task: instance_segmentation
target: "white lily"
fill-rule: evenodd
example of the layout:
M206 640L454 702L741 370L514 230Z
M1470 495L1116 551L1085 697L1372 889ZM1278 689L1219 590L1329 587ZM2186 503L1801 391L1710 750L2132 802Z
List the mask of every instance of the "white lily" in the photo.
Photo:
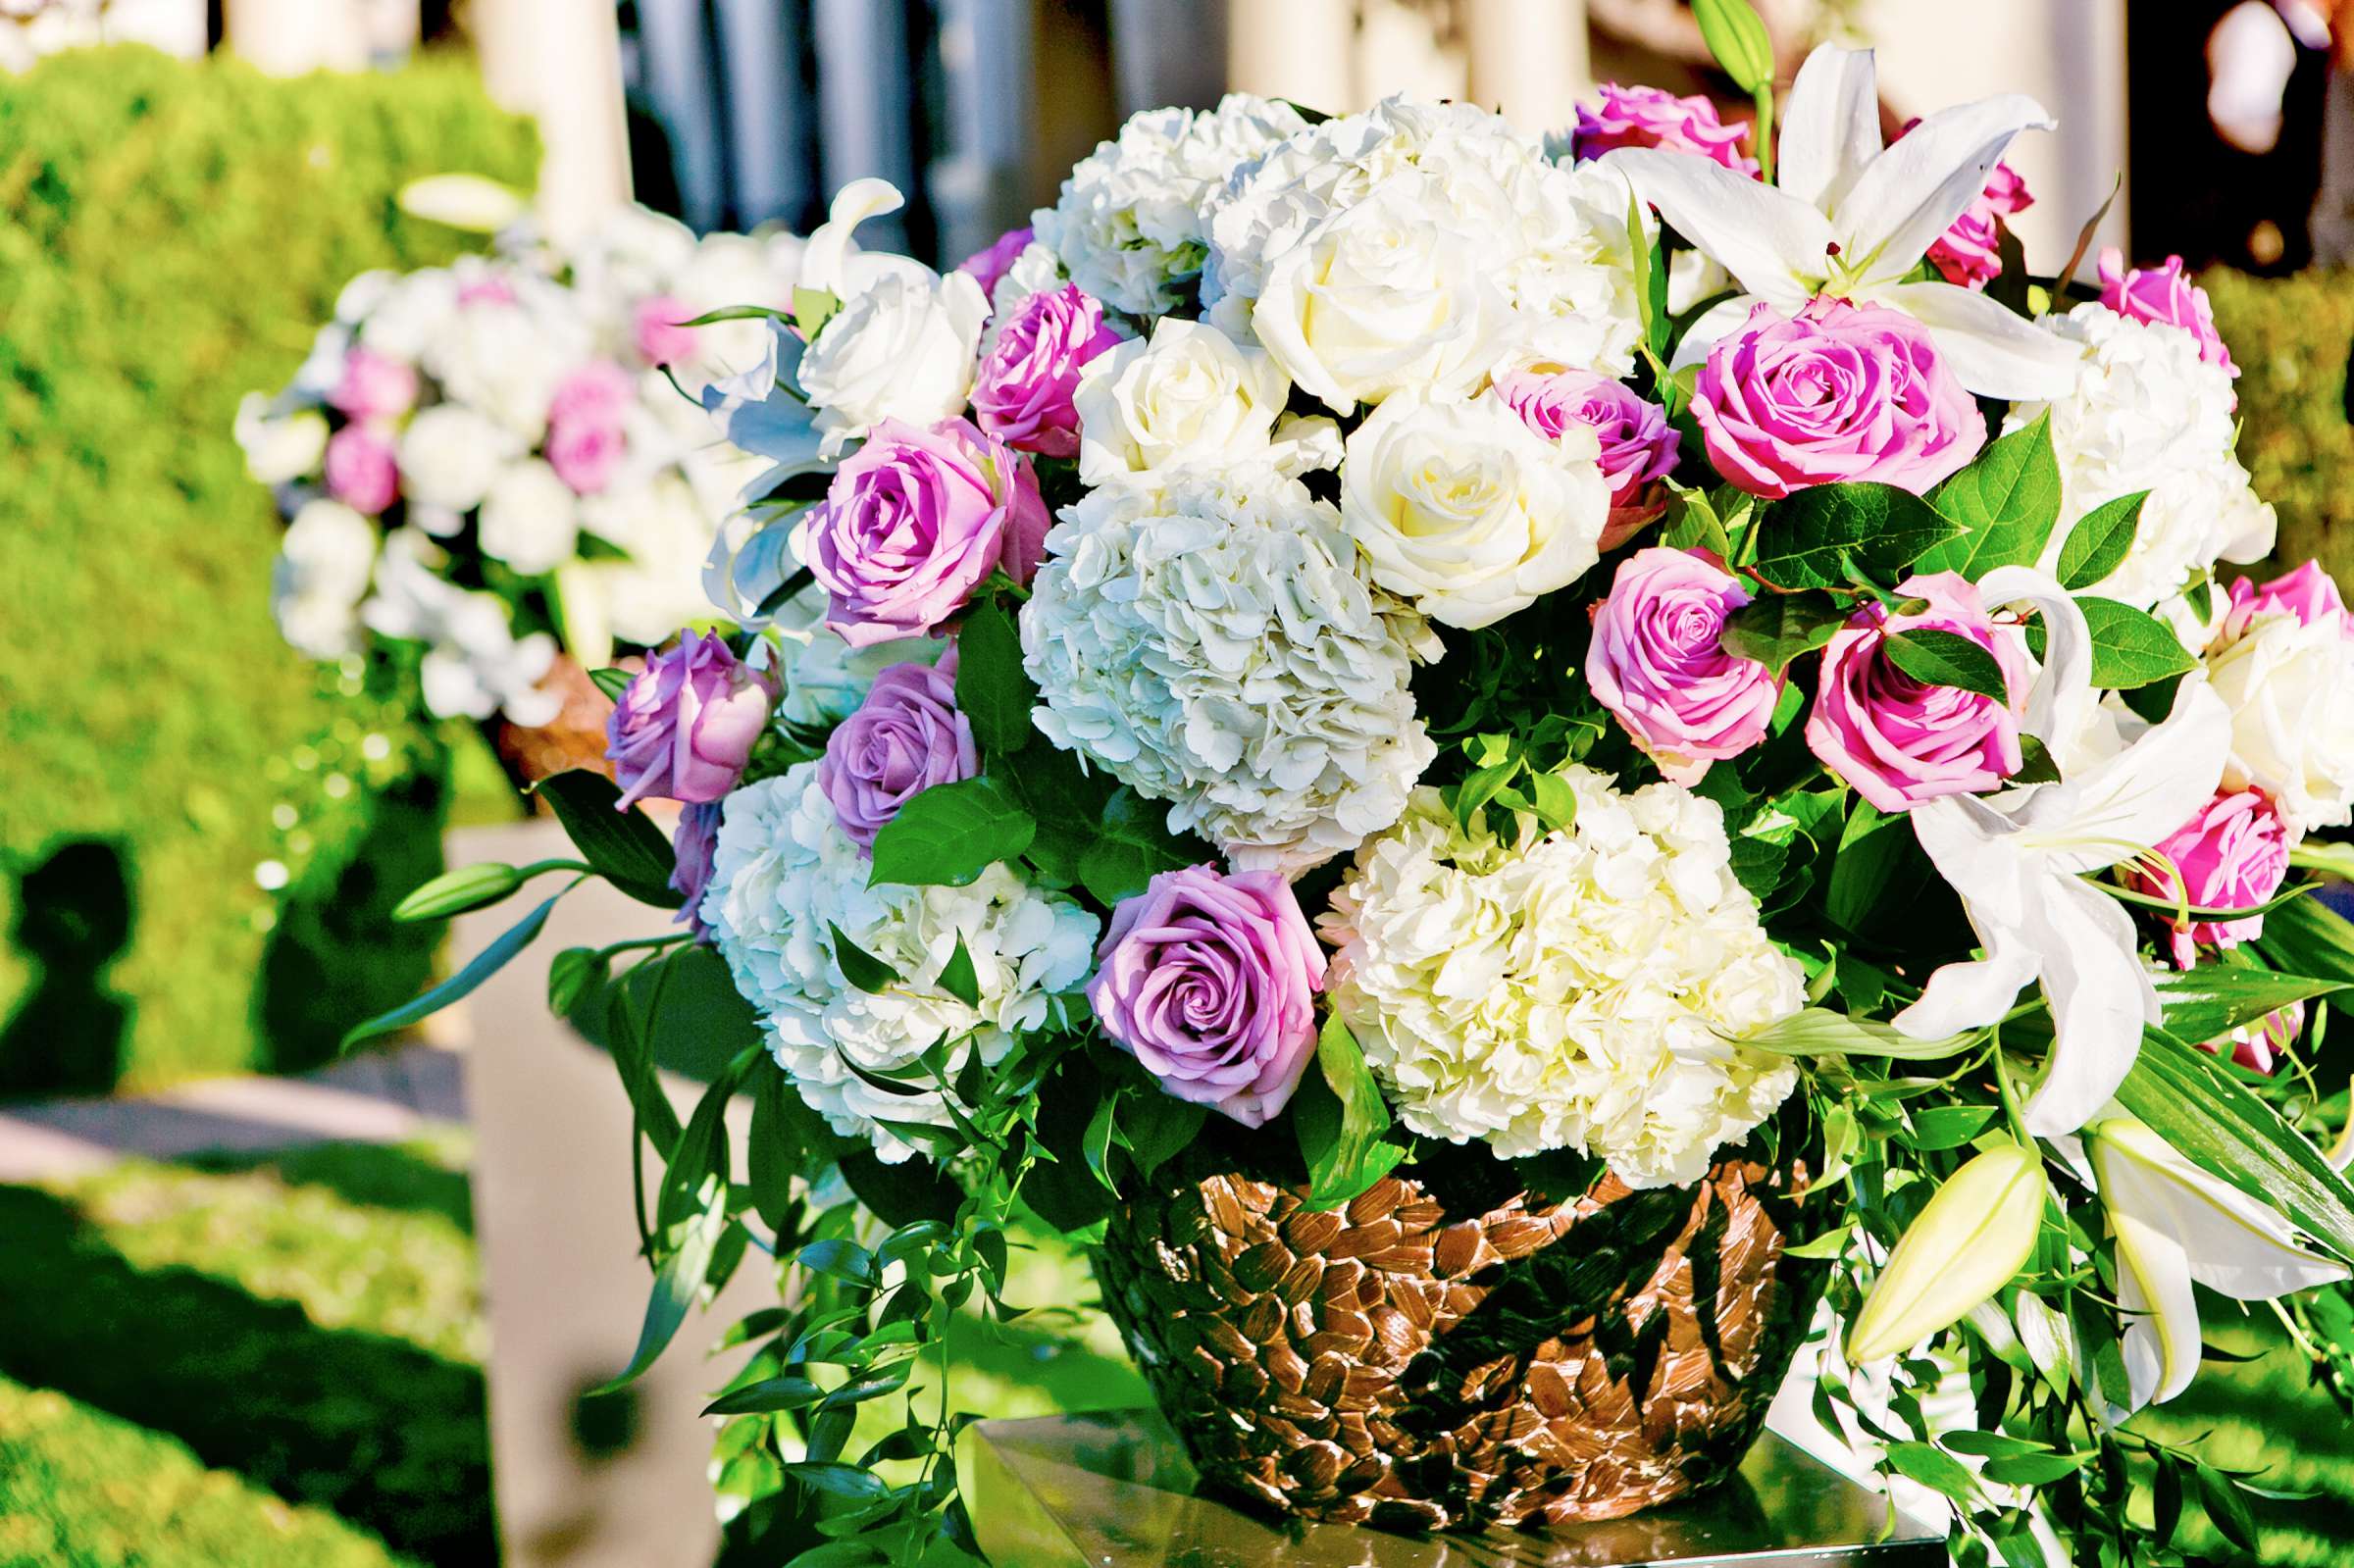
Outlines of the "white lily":
M2201 1336L2193 1282L2241 1301L2267 1300L2348 1276L2346 1268L2299 1243L2293 1226L2272 1208L2195 1166L2146 1126L2127 1117L2100 1121L2085 1129L2085 1141L2117 1247L2119 1299L2128 1319L2122 1340L2131 1409L2173 1398L2192 1382L2201 1358Z
M2026 1128L2040 1138L2070 1134L2099 1112L2127 1074L2139 1050L2143 1026L2161 1021L2158 996L2138 954L2137 933L2123 907L2083 878L2138 854L2185 823L2215 792L2228 749L2230 713L2203 681L2185 678L2170 716L2115 754L2057 783L2020 786L1989 797L1948 796L1917 805L1910 813L1916 836L1939 873L1960 896L1985 956L1943 966L1930 977L1919 1000L1892 1020L1899 1032L1916 1038L1941 1037L1998 1022L2026 984L2039 982L2056 1029L2044 1076L2024 1107ZM2047 657L2021 727L2057 749L2089 703L2089 636L2081 612L2056 582L2030 568L2007 567L1988 574L1978 586L1989 607L2027 600L2043 611Z
M1882 304L1914 316L1930 330L1961 382L1972 392L2007 399L2053 399L2067 395L2081 365L2081 351L1983 294L1941 281L1907 281L1927 251L1980 192L2011 140L2023 129L2053 129L2054 123L2035 99L2008 94L1932 113L1892 146L1881 142L1873 53L1823 45L1808 56L1790 89L1779 148L1778 186L1768 186L1700 157L1656 149L1620 149L1603 159L1698 250L1724 266L1746 292L1708 311L1689 329L1676 355L1679 366L1697 361L1716 338L1738 328L1761 299L1790 314L1817 295Z

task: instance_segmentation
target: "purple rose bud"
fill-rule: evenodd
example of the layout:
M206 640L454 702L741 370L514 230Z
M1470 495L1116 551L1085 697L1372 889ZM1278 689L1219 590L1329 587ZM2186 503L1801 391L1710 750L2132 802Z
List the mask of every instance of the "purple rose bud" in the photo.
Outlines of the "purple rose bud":
M559 387L550 403L544 456L556 473L578 495L599 493L610 483L627 448L623 422L634 391L634 379L621 367L608 361L595 361L573 373Z
M1693 409L1713 464L1729 483L1768 499L1835 481L1873 481L1922 493L1969 463L1985 442L1985 420L1919 322L1894 309L1817 297L1791 318L1761 302L1743 327L1715 343L1696 379Z
M414 366L359 344L348 349L336 386L328 395L329 403L354 422L396 419L415 408L421 383Z
M997 285L1034 237L1034 228L1026 226L1005 232L989 246L964 260L956 270L973 277L978 283L985 298L994 296Z
M1599 88L1600 100L1595 106L1579 105L1572 136L1572 156L1582 162L1622 147L1657 148L1701 156L1738 174L1756 176L1760 164L1737 150L1751 129L1747 124L1723 126L1712 101L1700 95L1679 97L1660 88L1605 83Z
M1594 693L1671 781L1688 786L1697 784L1713 763L1738 755L1763 739L1770 724L1781 684L1765 664L1726 652L1719 641L1727 618L1752 597L1720 563L1706 552L1653 547L1639 551L1619 565L1609 595L1596 609L1586 670Z
M696 348L695 329L682 325L700 314L671 295L655 295L638 302L633 313L633 340L640 357L649 366L677 366L691 358Z
M1322 987L1326 962L1285 878L1272 870L1222 876L1207 864L1154 875L1144 892L1119 903L1099 951L1099 970L1088 986L1088 999L1105 1036L1131 1052L1169 1094L1210 1106L1247 1127L1260 1127L1287 1104L1314 1051L1317 1033L1312 998Z
M696 941L707 943L713 939L700 915L700 905L710 880L724 800L689 803L681 808L673 837L674 869L669 885L685 899L674 923L687 925Z
M2120 249L2106 246L2100 256L2101 303L2116 313L2132 320L2173 326L2189 332L2199 342L2202 361L2220 366L2234 379L2240 374L2216 327L2211 303L2204 290L2187 278L2181 257L2170 256L2162 268L2125 270Z
M1496 393L1532 430L1549 440L1559 441L1565 430L1579 426L1592 430L1600 442L1600 471L1612 489L1612 510L1638 508L1645 488L1671 473L1677 458L1678 437L1663 408L1641 398L1622 382L1595 373L1582 371L1545 372L1522 370L1510 373L1493 382Z
M891 665L878 676L859 709L832 733L819 767L819 780L845 834L863 849L870 849L876 835L914 796L931 787L975 777L979 771L978 751L969 722L954 706L954 657L952 652L939 667L913 662Z
M615 765L624 808L646 796L690 803L717 801L734 788L764 730L779 693L774 677L743 664L721 636L688 630L672 647L654 655L627 686L609 721L607 756Z
M1935 796L1988 791L2021 769L2020 727L2031 682L2020 629L1996 625L1982 608L1976 587L1953 572L1914 577L1898 586L1898 595L1927 601L1918 613L1895 615L1875 601L1852 618L1823 649L1817 692L1805 732L1811 750L1831 771L1883 812L1897 813ZM1993 655L2009 697L2007 702L1953 686L1924 683L1897 667L1884 648L1887 632L1927 629L1952 632L1978 643Z
M1042 560L1049 518L1028 462L964 420L947 420L927 430L886 419L871 431L863 446L840 465L822 501L810 509L799 526L796 550L829 595L827 624L854 648L932 632L956 616L989 574L999 567L1026 584Z
M374 516L386 510L398 495L398 471L391 437L371 425L349 423L336 431L327 445L324 463L325 484L331 495L361 513Z
M1029 295L1017 309L979 367L971 401L978 427L1017 449L1062 459L1075 456L1079 445L1079 418L1072 401L1082 367L1121 341L1103 320L1100 304L1072 283Z
M2034 205L2022 177L2007 163L1996 163L1982 190L1927 251L1926 256L1948 282L1978 291L2001 273L2000 245L2008 218ZM1899 133L1899 139L1920 123L1917 119L1908 123Z
M2277 892L2289 870L2290 834L2270 799L2257 789L2222 790L2189 821L2153 846L2181 878L2178 885L2152 866L2126 879L2138 890L2170 900L2179 896L2190 906L2209 908L2246 908L2260 905ZM2263 935L2263 915L2226 921L2194 921L2185 927L2169 923L2168 936L2175 964L2184 971L2195 966L2199 944L2229 947Z

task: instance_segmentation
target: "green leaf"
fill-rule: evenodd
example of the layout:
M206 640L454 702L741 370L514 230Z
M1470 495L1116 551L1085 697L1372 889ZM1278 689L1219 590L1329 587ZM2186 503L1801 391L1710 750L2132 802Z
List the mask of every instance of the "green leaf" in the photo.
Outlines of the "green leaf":
M592 950L582 946L560 951L550 963L547 986L547 998L550 1011L560 1017L569 1015L589 984L600 977L598 955Z
M2039 558L2057 522L2063 493L2046 414L2025 428L1996 439L1971 464L1949 479L1935 495L1936 510L1960 526L1962 531L1920 556L1916 569L1922 572L1953 571L1973 582L2002 565L2033 565Z
M871 1289L881 1284L881 1271L873 1255L857 1243L842 1239L826 1239L801 1246L793 1260L813 1272Z
M2004 1484L2036 1487L2050 1484L2073 1474L2089 1461L2091 1455L2056 1452L1991 1458L1981 1472L1986 1479Z
M829 290L795 286L792 296L793 315L804 341L814 342L824 326L842 306L841 298Z
M1574 822L1577 808L1575 792L1566 780L1556 773L1531 773L1528 782L1531 803L1542 827L1549 833L1565 829Z
M614 668L601 668L589 673L589 678L598 690L610 700L618 703L635 677L634 673L626 669Z
M2064 543L2058 563L2058 580L2071 591L2090 587L2115 572L2128 553L2136 535L2139 516L2149 492L2144 490L2118 497L2092 510L2075 524Z
M1847 621L1847 612L1825 593L1762 594L1726 620L1719 641L1727 653L1764 664L1778 678L1795 659L1823 646Z
M1311 1209L1331 1209L1353 1200L1384 1176L1404 1157L1405 1148L1383 1140L1391 1120L1374 1078L1347 1025L1336 1016L1327 1019L1318 1039L1315 1070L1305 1075L1293 1100L1294 1124L1311 1180L1305 1206Z
M987 758L1010 757L1024 747L1033 733L1030 715L1038 693L1022 667L1022 656L1014 621L999 602L993 599L978 606L964 618L957 634L958 665L955 677L955 703L970 723L976 739Z
M636 1348L627 1368L592 1392L610 1392L634 1381L652 1365L673 1339L702 1288L720 1235L728 1226L728 1194L723 1185L712 1193L708 1205L686 1228L679 1245L659 1264Z
M1752 568L1761 580L1782 589L1848 587L1849 566L1892 578L1962 530L1916 494L1890 485L1856 481L1805 489L1775 504L1768 526L1760 531L1760 552Z
M1117 1094L1105 1093L1097 1104L1082 1138L1081 1151L1088 1169L1105 1189L1116 1193L1117 1189L1109 1169L1110 1150L1116 1127Z
M785 1411L812 1405L825 1396L826 1390L805 1375L786 1374L760 1380L721 1395L700 1412L707 1417Z
M1675 517L1663 528L1660 541L1663 547L1678 549L1705 548L1721 561L1729 561L1733 552L1728 531L1706 492L1697 488L1676 490L1680 503Z
M2234 1544L2252 1555L2257 1551L2257 1531L2247 1503L2223 1473L2205 1462L2196 1466L2197 1492L2210 1520L2217 1530Z
M2116 1096L2125 1108L2195 1164L2273 1204L2343 1261L2354 1261L2354 1190L2303 1135L2291 1128L2271 1105L2234 1081L2217 1058L2160 1030L2146 1029L2140 1053Z
M1966 1428L1939 1434L1936 1441L1953 1452L1987 1458L2015 1457L2052 1452L2049 1443L2020 1438L1997 1431Z
M880 994L902 979L894 968L867 952L844 934L838 924L829 922L835 960L849 985L869 994Z
M346 1051L359 1042L407 1028L471 993L537 937L562 893L556 893L536 906L522 921L488 944L458 973L412 1001L357 1025L344 1035L337 1049Z
M551 776L535 786L535 793L549 804L582 857L614 886L639 901L669 910L680 907L684 897L669 885L676 865L672 845L657 827L637 806L619 810L621 791L612 781L591 770L576 769Z
M2282 972L2329 980L2344 986L2354 986L2354 925L2314 898L2303 898L2267 914L2264 932L2254 942L2267 961Z
M1774 68L1771 41L1765 23L1748 0L1693 0L1692 9L1703 38L1716 62L1743 91L1754 94L1771 85Z
M1133 1158L1146 1175L1150 1176L1196 1139L1210 1110L1206 1105L1176 1098L1153 1084L1127 1091L1119 1113L1120 1128L1128 1141Z
M1467 834L1482 810L1510 782L1522 765L1517 758L1475 769L1455 787L1454 811L1458 825Z
M1794 1056L1860 1055L1908 1060L1936 1060L1970 1048L1981 1036L1974 1032L1923 1040L1905 1036L1888 1025L1822 1008L1807 1008L1761 1030L1728 1038L1774 1053Z
M2348 982L2280 974L2257 968L2204 963L2191 972L2165 971L2153 976L2167 1033L2193 1044L2219 1040L2235 1029L2263 1019L2276 1010L2344 988Z
M1038 833L1038 823L997 779L983 776L928 788L907 801L874 838L869 885L888 884L966 885L994 862L1014 860L1025 852Z
M1109 907L1143 890L1152 875L1214 859L1212 852L1197 840L1175 836L1166 828L1166 807L1143 799L1124 785L1105 799L1100 818L1087 826L1090 836L1078 859L1077 880L1099 900Z
M2000 703L2009 701L2009 692L1999 664L1985 646L1958 632L1932 628L1916 628L1885 633L1881 643L1890 661L1907 675L1926 684L1953 687L1982 695Z
M2092 645L2091 684L2103 688L2128 689L2190 671L2197 663L2168 627L2149 614L2108 598L2081 594L2076 601L2085 616Z
M1913 1145L1919 1150L1937 1150L1961 1147L1970 1142L1990 1124L1999 1112L1994 1105L1939 1105L1917 1111L1912 1118L1914 1129Z
M960 931L950 956L939 975L939 985L956 999L971 1007L979 1006L980 990L972 958Z
M738 305L719 308L674 325L690 329L721 323L743 320L761 320L786 321L790 319L787 314L769 307L754 305Z
M1968 1503L1977 1498L1977 1486L1971 1472L1958 1460L1928 1442L1906 1442L1890 1444L1886 1450L1886 1463L1905 1477L1958 1501Z
M392 919L403 923L446 918L496 903L522 886L528 878L523 870L507 864L486 862L451 870L412 890L393 908Z
M1907 816L1883 814L1859 799L1843 830L1825 888L1824 908L1829 920L1847 932L1867 936L1884 932L1883 912L1909 906L1935 874L1919 845Z

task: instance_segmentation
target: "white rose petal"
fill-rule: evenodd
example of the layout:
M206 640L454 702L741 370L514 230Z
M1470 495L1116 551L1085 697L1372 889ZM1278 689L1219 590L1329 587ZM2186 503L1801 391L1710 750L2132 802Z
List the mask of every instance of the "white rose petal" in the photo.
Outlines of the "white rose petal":
M1264 350L1239 345L1207 324L1163 316L1147 338L1123 343L1085 366L1074 399L1081 430L1079 460L1081 479L1090 485L1193 464L1233 463L1264 450L1290 391L1290 382Z
M508 467L491 485L483 502L478 534L484 551L527 576L550 572L572 556L578 545L578 497L546 462L531 458Z
M2305 626L2292 613L2261 615L2235 636L2227 636L2208 651L2205 662L2211 683L2232 714L2232 752L2223 783L2226 789L2259 788L2271 797L2282 820L2296 833L2354 823L2354 640L2336 618L2325 617Z
M402 431L396 451L403 492L415 503L464 512L479 505L506 467L522 455L524 444L513 431L462 403L442 403L419 413Z
M823 328L803 356L798 373L832 455L885 418L926 427L961 413L971 388L987 303L976 280L963 273L918 278L895 271L850 299Z

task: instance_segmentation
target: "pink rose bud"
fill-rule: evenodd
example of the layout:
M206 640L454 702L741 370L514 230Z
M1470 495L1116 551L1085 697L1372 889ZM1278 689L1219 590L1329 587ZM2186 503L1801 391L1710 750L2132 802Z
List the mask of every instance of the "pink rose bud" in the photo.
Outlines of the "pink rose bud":
M1118 904L1098 954L1100 967L1086 990L1098 1024L1108 1037L1131 1053L1170 1095L1212 1107L1246 1127L1257 1128L1284 1109L1314 1054L1317 1033L1312 998L1321 988L1327 962L1283 875L1269 870L1222 876L1207 864L1154 875L1145 891Z
M1657 148L1701 156L1738 174L1756 176L1760 163L1737 150L1751 129L1747 123L1723 126L1712 101L1700 95L1679 97L1660 88L1604 83L1600 88L1600 102L1593 106L1579 105L1571 141L1572 158L1582 162L1622 147Z
M2102 283L2101 303L2118 314L2133 320L2173 326L2187 331L2199 342L2202 361L2220 366L2235 379L2240 373L2216 328L2210 301L2204 290L2187 278L2181 257L2170 256L2162 268L2125 270L2121 250L2106 246L2099 256L2099 273Z
M1984 444L1987 430L1976 404L1943 361L1930 334L1914 318L1892 309L1817 297L1791 318L1761 301L1743 328L1715 343L1698 375L1693 407L1712 463L1728 482L1762 498L1780 498L1800 489L1835 481L1873 481L1923 493L1969 463Z
M2001 273L2000 245L2008 218L2034 205L2023 179L2008 163L1996 163L1983 189L1927 251L1926 256L1948 282L1980 291ZM1899 133L1899 140L1920 123L1915 118Z
M657 295L639 301L633 312L633 339L640 357L649 366L677 366L692 358L696 348L695 329L682 325L701 314L670 295Z
M1994 624L1982 607L1975 587L1955 573L1915 576L1896 589L1900 596L1926 600L1924 610L1896 616L1874 601L1854 616L1823 649L1817 693L1805 731L1810 748L1826 767L1883 812L1896 813L1937 796L1990 790L2021 768L2019 724L2030 689L2030 675L2019 629ZM1925 683L1903 671L1889 656L1884 641L1889 632L1921 630L1948 631L1977 643L1992 654L2005 682L2008 703L1957 687Z
M325 484L331 495L359 512L373 516L387 510L398 495L398 472L392 440L386 433L368 424L347 424L337 430L327 445L324 462Z
M973 277L978 283L985 298L994 297L997 285L1034 237L1034 229L1026 226L1005 232L989 246L965 259L956 270Z
M1779 693L1779 683L1764 663L1730 654L1719 643L1727 617L1752 597L1715 558L1704 551L1650 547L1637 552L1619 565L1608 597L1596 607L1586 672L1594 693L1669 780L1687 786L1697 784L1713 763L1738 755L1760 741L1767 732Z
M953 654L939 667L913 662L891 665L878 676L859 709L829 736L818 777L845 834L863 849L870 849L876 835L912 798L930 787L976 777L980 761L970 723L954 706Z
M1611 509L1600 544L1604 550L1614 548L1662 511L1645 493L1675 468L1679 438L1662 408L1641 398L1620 381L1583 370L1547 373L1525 370L1511 372L1494 381L1494 391L1533 431L1557 443L1567 430L1580 427L1592 430L1600 442L1600 470L1612 488Z
M1079 420L1072 399L1084 366L1121 341L1104 321L1100 303L1071 283L1029 295L1015 311L979 368L970 402L978 427L1017 449L1056 458L1074 457L1079 446Z
M682 895L684 901L674 923L688 926L695 941L710 944L713 936L700 916L700 905L710 880L724 801L687 803L681 810L673 835L674 869L669 885Z
M624 418L635 391L635 380L625 369L609 361L594 361L578 369L560 384L550 404L543 455L561 480L579 495L601 492L611 481L626 452Z
M2233 581L2228 586L2226 607L2217 629L2218 647L2237 641L2258 619L2275 615L2292 615L2304 628L2332 621L2354 638L2354 615L2350 615L2335 581L2313 559L2294 570L2260 585L2245 578Z
M808 511L799 527L798 552L829 596L827 623L854 648L931 632L956 616L992 571L999 568L1026 584L1043 557L1049 518L1028 462L964 421L951 419L925 430L888 419L877 426L857 452L841 463L822 501Z
M688 630L671 648L649 657L645 668L629 683L609 721L607 756L615 765L623 808L648 796L691 803L718 801L734 788L765 728L779 693L774 677L743 664L721 636Z
M416 369L405 362L361 345L355 345L347 351L336 386L328 394L328 402L352 421L361 422L396 419L412 410L418 400L420 382Z
M2260 790L2221 791L2190 820L2153 847L2179 873L2179 886L2157 868L2141 870L2127 880L2138 890L2170 900L2179 896L2190 907L2231 909L2258 906L2277 892L2287 874L2291 836L2272 804ZM2183 970L2194 966L2199 944L2226 947L2262 936L2264 917L2256 915L2233 920L2190 922L2187 926L2169 923L2168 935L2174 962Z

